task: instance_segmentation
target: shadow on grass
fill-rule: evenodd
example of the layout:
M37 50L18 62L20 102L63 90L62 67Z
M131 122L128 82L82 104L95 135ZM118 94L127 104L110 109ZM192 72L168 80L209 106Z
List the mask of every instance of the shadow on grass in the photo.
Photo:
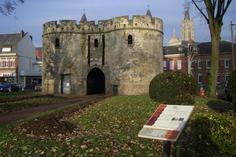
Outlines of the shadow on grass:
M183 132L180 137L178 141L175 145L175 148L173 152L174 157L215 157L217 156L219 152L219 148L217 144L211 139L211 126L213 125L211 120L206 117L197 117L199 118L193 120L189 125Z
M63 120L61 115L50 114L45 116L33 119L22 124L16 127L15 128L14 130L23 134L30 134L36 137L43 137L49 139L54 139L59 137L57 136L65 136L68 134L70 134L78 128L77 126L65 120Z
M227 112L231 111L232 112L236 114L236 104L231 103L226 101L220 100L210 100L210 102L209 100L207 104L208 106L208 107L215 111L220 113Z

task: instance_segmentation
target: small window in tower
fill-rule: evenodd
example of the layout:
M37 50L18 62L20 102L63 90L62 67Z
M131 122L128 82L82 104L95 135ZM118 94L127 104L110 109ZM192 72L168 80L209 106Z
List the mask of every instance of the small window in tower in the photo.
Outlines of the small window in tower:
M98 39L94 39L94 47L98 47Z
M60 46L60 42L59 38L56 38L55 41L55 48L59 48Z
M128 35L128 43L129 45L133 44L133 39L132 35Z

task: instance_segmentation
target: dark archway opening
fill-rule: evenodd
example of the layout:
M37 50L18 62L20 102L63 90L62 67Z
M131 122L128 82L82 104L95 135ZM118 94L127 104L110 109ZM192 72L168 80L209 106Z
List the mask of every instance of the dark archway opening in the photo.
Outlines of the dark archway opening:
M105 94L105 78L104 74L100 69L96 68L92 69L89 73L87 77L87 93L88 95L95 94Z

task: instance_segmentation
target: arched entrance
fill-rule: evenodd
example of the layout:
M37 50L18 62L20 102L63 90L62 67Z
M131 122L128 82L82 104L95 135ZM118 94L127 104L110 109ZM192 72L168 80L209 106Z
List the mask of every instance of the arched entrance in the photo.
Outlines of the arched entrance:
M88 74L87 79L87 93L88 95L93 94L104 94L105 92L105 78L104 74L101 70L97 68L93 68Z

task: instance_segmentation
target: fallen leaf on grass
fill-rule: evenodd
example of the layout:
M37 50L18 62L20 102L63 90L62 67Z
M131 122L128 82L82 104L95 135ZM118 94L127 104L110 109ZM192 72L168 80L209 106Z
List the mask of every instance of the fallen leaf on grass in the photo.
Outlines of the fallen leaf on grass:
M87 145L83 144L85 145L80 145L80 148L83 149L87 149L88 148Z

